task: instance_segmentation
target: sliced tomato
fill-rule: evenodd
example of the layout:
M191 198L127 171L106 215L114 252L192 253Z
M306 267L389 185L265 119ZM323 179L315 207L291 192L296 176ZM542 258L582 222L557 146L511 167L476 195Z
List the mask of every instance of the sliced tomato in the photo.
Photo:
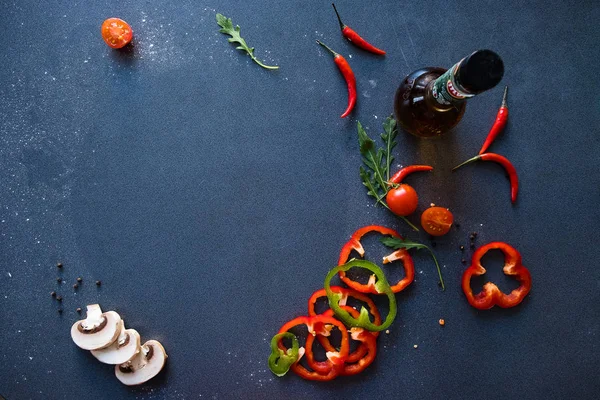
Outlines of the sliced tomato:
M132 40L133 32L129 24L124 20L117 18L109 18L102 23L101 32L102 36L107 45L116 49L121 48L128 44Z
M421 220L421 224L424 230L429 234L433 236L442 236L449 232L453 222L453 214L448 209L441 207L430 207L422 213Z

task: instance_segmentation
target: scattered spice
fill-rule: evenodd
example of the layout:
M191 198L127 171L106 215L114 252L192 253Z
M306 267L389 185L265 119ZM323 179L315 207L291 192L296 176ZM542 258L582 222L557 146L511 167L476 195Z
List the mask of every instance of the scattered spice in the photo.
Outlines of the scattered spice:
M57 301L61 302L62 300L62 296L57 296L56 299Z
M443 319L439 319L439 321L438 321L440 326L444 326L445 324L445 320Z
M61 308L60 308L57 310L59 314L62 314L63 313L63 309Z
M61 269L63 266L64 265L60 262L59 261L56 265L57 268Z
M62 283L62 279L59 277L56 278L57 283Z
M56 297L56 293L57 292L53 291L49 294L53 297Z
M76 282L82 282L82 278L80 277L79 276L76 280L78 281Z
M73 289L76 289L74 290L78 289L79 286L76 282L73 286Z
M82 309L81 308L77 308L76 311L77 313L81 313L82 311Z
M386 334L389 334L390 332L389 328L388 330L385 331Z
M472 241L470 244L471 249L472 248L476 247L475 246L475 245Z
M472 235L473 237L477 237L477 232L473 232Z
M459 249L460 247L460 251L464 251L465 249L464 245L460 245Z
M466 260L465 259L461 259L461 263L464 264L466 264Z
M102 286L100 285L102 284L100 280L98 280L94 283L98 286Z
M471 234L470 236L470 240L472 241L475 240L475 235Z
M415 343L413 347L416 349L418 348L418 345L416 344Z

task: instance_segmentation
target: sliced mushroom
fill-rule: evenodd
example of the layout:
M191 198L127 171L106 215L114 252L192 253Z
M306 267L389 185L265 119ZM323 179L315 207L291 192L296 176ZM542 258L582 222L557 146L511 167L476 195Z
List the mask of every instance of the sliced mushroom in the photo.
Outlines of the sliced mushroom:
M103 349L95 350L91 351L92 355L97 358L100 362L115 365L124 363L133 359L140 351L140 335L135 329L125 329L125 325L123 321L121 325L121 330L117 340L113 342L110 346Z
M122 321L118 313L111 311L102 314L99 304L87 305L87 315L85 320L78 321L71 327L71 336L76 345L85 350L98 350L109 346L117 340L122 328Z
M163 346L157 340L149 340L142 346L141 350L136 357L129 361L120 365L115 365L115 375L122 383L129 386L142 384L157 375L162 369L168 356L167 355Z

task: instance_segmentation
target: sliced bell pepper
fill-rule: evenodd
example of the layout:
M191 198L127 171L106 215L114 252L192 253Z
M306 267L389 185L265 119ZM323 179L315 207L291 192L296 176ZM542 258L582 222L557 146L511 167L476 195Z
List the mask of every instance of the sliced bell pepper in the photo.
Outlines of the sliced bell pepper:
M288 371L291 365L298 361L299 357L299 344L295 335L290 332L283 333L277 334L271 339L271 348L272 352L268 359L268 364L271 371L276 375L280 377L285 375ZM285 338L292 340L292 348L285 350L280 349L278 345L280 341Z
M355 327L351 329L351 338L362 343L357 347L364 350L359 358L352 360L348 357L343 368L338 373L343 376L354 375L360 373L374 361L376 354L376 332L369 332L362 328ZM315 371L327 371L327 363L323 361L319 362L314 360L314 354L311 352L307 352L306 355L307 364ZM359 317L359 312L350 306L342 306L343 309L347 311L355 318ZM317 340L325 338L327 345L324 347L326 351L331 351L333 348L325 336L316 335ZM308 336L306 342L306 348L311 347L314 341L315 336ZM334 316L333 310L329 309L320 315Z
M384 235L390 235L396 237L401 237L398 232L386 227L375 225L370 225L361 228L354 232L350 239L342 248L338 261L338 266L347 262L353 249L357 251L362 258L365 252L360 240L365 234L372 232L378 232ZM401 249L388 256L383 259L384 264L397 260L401 261L404 269L405 275L402 279L390 287L394 293L398 293L407 287L414 279L414 264L412 259L407 250ZM364 293L378 294L372 278L366 285L355 281L346 276L345 271L340 271L339 274L341 280L352 289Z
M356 291L336 286L332 286L331 288L333 292L342 294L342 297L339 303L343 308L349 311L351 310L356 311L352 308L343 307L347 305L347 298L354 298L365 303L369 307L369 311L373 318L373 322L376 324L381 324L381 316L374 302L366 295ZM317 315L315 309L315 304L319 298L327 296L324 288L319 290L315 291L308 301L308 315ZM349 354L346 360L346 363L353 363L363 358L367 352L368 348L361 343L354 351ZM333 351L333 347L327 337L319 335L315 335L317 339L326 351ZM320 315L333 315L333 311L330 308ZM376 337L379 335L379 332L372 332L371 334Z
M326 291L330 308L332 309L337 317L349 327L358 327L363 328L369 331L382 331L388 328L392 323L397 313L397 309L395 296L382 270L375 264L366 260L357 260L353 259L347 263L333 268L327 275L324 282L324 287ZM341 271L346 272L352 268L361 268L370 271L374 277L371 284L377 294L384 294L388 297L389 305L389 310L385 320L380 325L370 321L369 312L365 307L361 307L360 313L358 318L353 317L348 311L343 310L339 303L343 296L341 293L335 293L331 288L331 279Z
M462 278L462 288L469 303L474 307L481 310L489 309L496 305L503 308L509 308L518 305L530 291L531 287L531 275L527 268L522 265L522 261L520 253L515 249L509 245L503 242L492 242L477 249L473 254L471 266L466 269ZM474 295L470 284L472 276L483 275L486 271L481 262L482 257L491 249L499 249L505 254L505 264L503 268L504 274L514 276L521 284L518 288L514 290L509 294L504 294L493 282L487 282L480 293Z
M341 342L339 350L326 353L327 357L326 363L330 366L326 372L310 371L298 362L300 358L294 363L290 367L294 372L304 379L322 381L326 381L334 379L340 372L343 369L345 361L349 353L349 337L347 329L344 324L331 316L318 315L316 316L304 316L298 317L284 324L279 331L279 333L284 333L297 326L302 325L307 326L309 334L307 337L307 344L310 337L317 335L329 336L333 327L335 327L341 332ZM305 349L300 349L299 353L304 353L307 357L312 356L312 341L310 346L306 345ZM287 351L287 350L280 339L278 346L281 350Z

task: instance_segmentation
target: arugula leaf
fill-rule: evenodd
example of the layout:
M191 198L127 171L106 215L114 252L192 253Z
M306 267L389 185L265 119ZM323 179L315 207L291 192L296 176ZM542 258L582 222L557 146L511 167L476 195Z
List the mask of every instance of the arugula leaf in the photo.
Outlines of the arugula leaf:
M366 171L361 165L360 170L360 176L362 180L363 184L368 190L367 194L376 198L378 203L382 204L385 207L389 209L387 205L382 199L379 194L379 190L376 188L377 184L373 179L370 172Z
M232 36L227 40L231 43L238 43L239 45L236 49L245 51L249 55L253 61L262 67L268 69L275 70L280 68L277 66L269 66L264 64L255 57L254 52L254 47L249 47L244 39L240 36L240 29L239 25L233 26L232 20L217 12L216 17L217 23L221 28L219 32Z
M428 250L432 257L435 263L440 281L442 290L445 290L445 287L440 267L438 262L432 250L427 246L423 244L411 241L407 239L403 239L398 237L387 236L380 239L381 242L386 246L397 250L402 249L409 249L413 248L420 249L424 249Z
M387 186L384 177L385 173L383 168L381 165L384 153L383 149L377 149L373 140L366 133L360 122L358 122L357 126L359 141L359 149L363 157L363 161L367 167L373 171L376 185L381 190L387 193Z
M386 145L386 163L384 167L386 176L386 182L389 181L390 175L390 166L394 159L393 155L391 153L392 149L396 146L395 138L397 134L396 125L396 120L390 117L389 116L383 124L385 133L381 134L381 138L382 138Z

